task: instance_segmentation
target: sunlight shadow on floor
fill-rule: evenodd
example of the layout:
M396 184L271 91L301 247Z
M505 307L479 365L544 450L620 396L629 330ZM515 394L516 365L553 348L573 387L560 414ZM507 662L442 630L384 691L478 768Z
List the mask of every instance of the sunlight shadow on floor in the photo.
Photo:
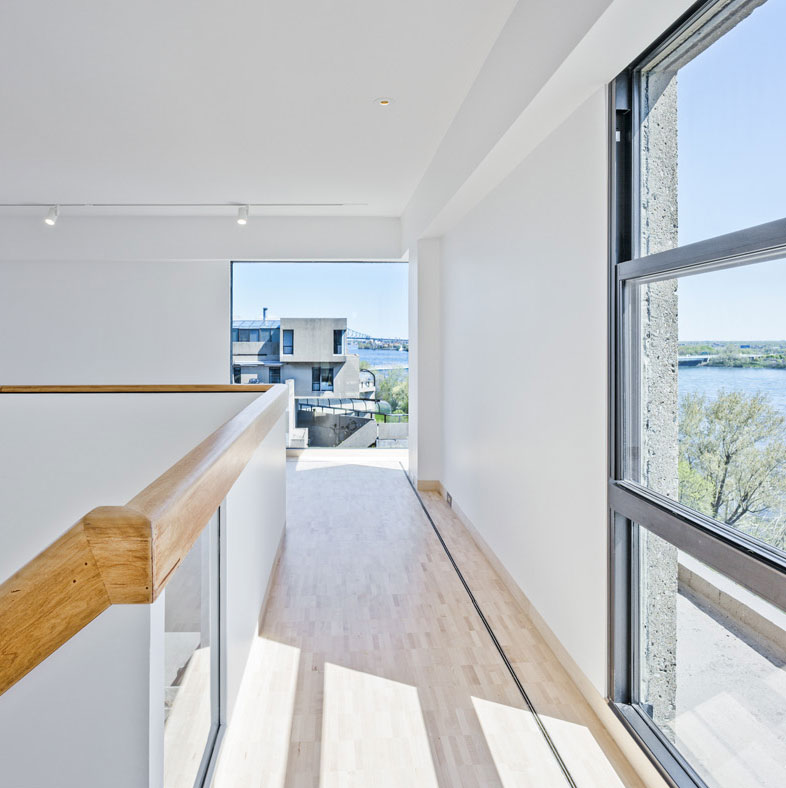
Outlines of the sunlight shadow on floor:
M532 714L528 710L509 706L472 696L472 701L503 786L509 788L524 786L560 786L565 784L565 779L555 759L549 758L542 738Z
M339 786L388 786L392 788L407 785L437 788L438 783L416 687L325 662L324 671L324 696L320 774L320 788Z
M224 739L213 784L214 788L241 788L263 785L270 788L277 788L285 784L300 655L300 649L259 636L254 642L240 688L233 716Z
M501 779L506 788L524 785L563 785L565 780L555 758L543 763L543 751L539 746L540 735L534 717L528 710L508 706L473 697L472 701ZM623 788L623 783L605 758L599 745L587 727L570 721L540 714L540 718L577 785L596 785L605 788Z

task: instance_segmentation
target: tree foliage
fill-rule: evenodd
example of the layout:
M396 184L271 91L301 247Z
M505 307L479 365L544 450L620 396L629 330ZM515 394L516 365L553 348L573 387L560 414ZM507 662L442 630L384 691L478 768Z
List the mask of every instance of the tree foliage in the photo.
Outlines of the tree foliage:
M786 522L783 516L784 501L786 497L786 420L764 394L747 395L741 392L721 390L713 400L698 394L684 396L680 404L679 439L679 481L680 501L714 518L745 531L779 547L786 547Z
M408 375L404 369L394 369L385 374L377 373L376 378L376 399L386 401L390 404L393 413L408 413Z

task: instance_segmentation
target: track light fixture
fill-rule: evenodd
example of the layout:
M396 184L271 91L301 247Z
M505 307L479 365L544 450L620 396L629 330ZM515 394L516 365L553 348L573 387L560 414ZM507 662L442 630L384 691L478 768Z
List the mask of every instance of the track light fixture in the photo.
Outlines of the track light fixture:
M52 226L56 224L59 214L59 206L55 205L50 207L49 211L44 221L47 225Z
M246 225L248 220L249 210L249 205L243 205L238 208L237 223L240 225Z

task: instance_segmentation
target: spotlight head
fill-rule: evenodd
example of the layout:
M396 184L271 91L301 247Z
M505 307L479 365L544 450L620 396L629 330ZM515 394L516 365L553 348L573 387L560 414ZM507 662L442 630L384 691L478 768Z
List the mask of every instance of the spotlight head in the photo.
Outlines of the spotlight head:
M237 220L236 220L239 225L246 225L248 220L249 210L249 205L244 205L239 207L238 211Z
M49 226L53 226L56 224L59 214L59 206L55 205L56 206L51 206L46 217L43 221Z

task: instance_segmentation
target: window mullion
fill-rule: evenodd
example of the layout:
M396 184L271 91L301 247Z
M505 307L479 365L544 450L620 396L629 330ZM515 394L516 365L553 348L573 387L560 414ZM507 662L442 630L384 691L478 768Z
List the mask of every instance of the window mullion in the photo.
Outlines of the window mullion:
M786 218L705 240L618 263L616 267L616 277L622 281L636 279L671 278L686 272L694 273L698 270L709 270L761 262L783 256L786 252Z
M767 553L764 547L758 549L732 533L726 534L712 521L688 510L678 513L676 506L670 507L646 498L642 493L633 491L624 483L611 483L610 488L610 503L614 511L643 526L671 544L738 582L782 610L786 610L786 562L774 553Z

